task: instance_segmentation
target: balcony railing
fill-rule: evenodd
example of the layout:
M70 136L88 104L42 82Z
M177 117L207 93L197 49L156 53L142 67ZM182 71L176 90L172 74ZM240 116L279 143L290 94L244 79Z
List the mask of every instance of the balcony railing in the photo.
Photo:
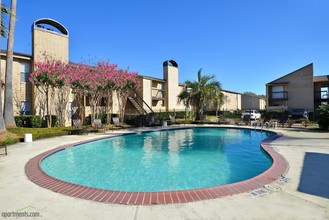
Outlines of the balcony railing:
M161 89L156 89L152 88L152 100L165 100L165 98L164 91Z
M269 99L272 100L288 100L288 92L286 91L283 91L279 92L273 92L269 93Z

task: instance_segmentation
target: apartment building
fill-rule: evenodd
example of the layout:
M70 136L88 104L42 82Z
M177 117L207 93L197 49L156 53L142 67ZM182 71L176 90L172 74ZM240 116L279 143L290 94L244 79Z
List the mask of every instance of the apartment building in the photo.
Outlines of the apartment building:
M30 74L33 70L33 63L42 61L44 58L44 53L64 62L69 62L69 31L60 23L52 19L47 18L43 18L35 21L32 26L32 55L14 52L13 74L14 104L15 115L24 114L42 114L43 108L38 105L38 101L43 95L35 89L29 81ZM141 113L148 113L151 111L157 112L162 111L182 111L186 109L183 103L179 103L177 96L183 89L183 84L179 82L179 70L177 62L173 60L168 60L163 62L163 79L140 75L138 77L141 86L133 97L129 97L127 104L126 111L133 111ZM251 108L256 109L263 109L264 107L258 97L251 97L235 92L223 90L224 96L224 104L221 109L224 111L232 111ZM75 110L74 101L74 94L70 94L69 102L67 105L67 123L70 124L70 119ZM4 82L6 55L6 51L1 51L1 60L2 82ZM85 100L84 115L90 114L90 108L86 96ZM112 113L118 112L118 104L114 95Z
M33 63L42 61L45 54L65 62L69 62L69 31L60 23L52 19L47 18L43 18L35 21L32 26L32 55L14 52L13 74L14 90L14 105L15 115L24 114L40 114L43 109L37 104L39 100L43 95L35 89L29 81L30 74L33 70ZM153 111L180 111L186 109L182 102L178 104L177 97L184 85L178 82L178 64L173 60L168 60L163 63L163 79L140 75L138 76L141 86L137 92L137 100L130 99L127 103L127 111L135 109L141 104L142 111L150 109ZM74 96L72 93L67 106L68 120L75 110L74 101ZM1 51L1 59L2 83L5 81L4 74L5 73L6 51ZM84 112L85 111L84 115L88 115L90 111L89 103L86 96ZM115 113L118 111L118 104L114 95L112 112ZM137 101L137 106L135 101Z
M328 103L329 99L328 95L329 87L329 75L315 76L314 77L313 62L301 68L296 70L266 84L266 90L267 98L266 102L267 110L289 110L298 108L307 110L310 112L316 111L321 104Z

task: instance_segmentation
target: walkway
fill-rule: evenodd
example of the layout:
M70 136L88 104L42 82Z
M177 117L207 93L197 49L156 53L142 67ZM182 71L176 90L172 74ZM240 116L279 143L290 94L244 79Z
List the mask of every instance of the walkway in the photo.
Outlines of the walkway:
M135 206L104 204L66 196L40 187L29 180L25 175L24 167L28 160L45 151L66 144L99 137L99 134L74 136L66 136L41 140L30 143L19 143L8 147L8 156L0 155L0 213L5 214L16 211L25 212L38 212L43 217L38 219L71 219L77 216L81 219L126 219L130 220L145 219L308 219L329 219L329 200L327 195L329 187L329 181L323 181L327 178L329 167L328 157L329 153L329 133L308 132L290 129L280 130L285 136L272 142L272 146L288 160L290 167L286 176L288 183L274 183L265 188L259 190L263 195L258 197L249 193L244 193L217 199L181 204L146 206Z

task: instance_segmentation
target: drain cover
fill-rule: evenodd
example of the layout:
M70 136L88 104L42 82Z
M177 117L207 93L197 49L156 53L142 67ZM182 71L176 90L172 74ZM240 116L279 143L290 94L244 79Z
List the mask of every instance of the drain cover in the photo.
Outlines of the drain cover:
M278 182L278 183L283 184L285 184L289 182L291 180L289 178L283 177L279 179Z
M268 192L264 189L258 189L253 191L252 190L251 195L256 196L262 196L267 194Z

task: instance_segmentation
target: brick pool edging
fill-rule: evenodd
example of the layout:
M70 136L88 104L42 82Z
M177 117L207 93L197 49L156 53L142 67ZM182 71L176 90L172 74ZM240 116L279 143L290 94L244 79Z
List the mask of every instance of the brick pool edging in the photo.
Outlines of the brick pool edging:
M272 141L282 136L282 133L276 133L276 135L268 138L261 142L261 146L266 153L272 158L273 162L271 167L264 172L250 179L239 182L223 185L205 188L176 191L152 192L131 192L107 190L99 189L66 182L52 177L48 175L41 169L40 164L43 159L56 152L80 144L103 139L109 137L96 138L91 140L83 141L58 147L40 154L29 160L25 166L25 173L30 180L41 187L66 195L70 196L99 202L115 204L138 205L148 205L163 204L184 203L219 198L227 196L251 191L262 187L275 181L284 175L288 170L288 163L285 158L275 151L270 145Z

